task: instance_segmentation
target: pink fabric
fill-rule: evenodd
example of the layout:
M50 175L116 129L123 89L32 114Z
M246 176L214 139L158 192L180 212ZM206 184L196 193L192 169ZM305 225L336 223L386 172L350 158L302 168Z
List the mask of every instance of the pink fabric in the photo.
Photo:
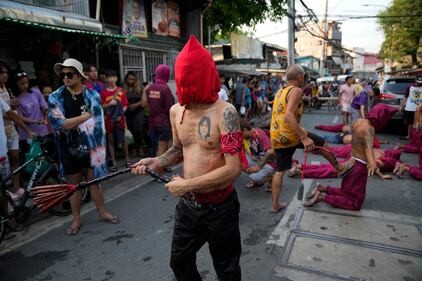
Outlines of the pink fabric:
M418 180L422 180L422 168L414 167L416 166L410 166L409 164L410 171L409 169L409 174L413 177Z
M330 151L334 154L336 158L346 158L346 159L350 158L351 148L352 147L351 144L345 144L347 145L337 146L333 146L329 147ZM317 154L321 154L319 149L316 149L312 151L312 153Z
M367 118L376 131L379 131L385 128L392 117L398 110L397 108L383 104L378 104L374 106L371 109L368 113Z
M337 133L342 132L342 127L345 125L341 123L340 124L332 125L319 125L315 126L315 129L331 132L335 132Z
M334 167L329 163L324 164L312 165L313 164L302 165L302 169L304 169L304 178L322 179L325 178L335 178L338 176L336 171Z
M408 153L419 153L419 148L422 147L422 129L418 130L418 131L414 128L412 128L410 132L409 138L409 142L404 146L404 151Z
M341 188L327 187L327 195L325 198L325 202L335 207L351 210L360 210L365 198L366 193L367 175L368 177L367 169L367 165L359 162L360 161L356 161L352 169L343 179L341 183Z
M347 145L340 146L336 146L330 147L331 152L332 151L336 158L346 158L346 159L350 158L350 156L352 145L350 144L345 144Z
M401 152L401 150L399 149L386 149L388 150L384 150L384 156L389 157L396 158L394 159L400 160Z
M383 166L381 167L380 168L381 172L391 172L394 170L396 163L400 162L400 161L392 157L383 156L378 159L383 162Z
M407 166L410 168L409 173L411 176L418 180L422 180L422 145L419 150L419 167L417 167L409 165Z

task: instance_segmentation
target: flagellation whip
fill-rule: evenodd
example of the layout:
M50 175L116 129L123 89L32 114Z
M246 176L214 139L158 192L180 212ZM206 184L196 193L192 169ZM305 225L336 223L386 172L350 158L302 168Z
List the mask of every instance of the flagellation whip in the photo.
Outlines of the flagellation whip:
M126 168L109 174L105 176L94 179L93 180L80 182L79 184L59 184L39 186L33 188L32 192L34 196L33 200L38 208L40 213L45 213L49 209L65 201L70 197L77 191L99 183L122 174L130 172L132 168ZM161 175L150 169L145 170L149 176L167 183L171 181L171 179L167 177Z

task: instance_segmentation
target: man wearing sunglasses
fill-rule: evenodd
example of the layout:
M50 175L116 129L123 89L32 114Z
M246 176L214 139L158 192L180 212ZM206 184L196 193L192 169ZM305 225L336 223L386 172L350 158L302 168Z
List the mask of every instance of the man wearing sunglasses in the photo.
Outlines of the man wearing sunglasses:
M106 160L106 153L104 123L104 117L100 97L97 92L89 89L82 84L86 78L83 73L82 64L78 61L74 59L68 59L61 63L57 63L54 67L54 71L62 80L64 85L51 94L48 99L49 117L57 135L59 140L60 157L62 172L67 178L70 183L80 183L83 179L83 170L86 169L87 173L87 180L106 175L108 171ZM97 184L89 188L100 216L106 221L115 224L119 222L118 218L107 212L105 208L103 193ZM80 220L80 214L81 194L77 191L70 199L72 209L73 221L67 231L67 235L76 235L79 231L81 223Z

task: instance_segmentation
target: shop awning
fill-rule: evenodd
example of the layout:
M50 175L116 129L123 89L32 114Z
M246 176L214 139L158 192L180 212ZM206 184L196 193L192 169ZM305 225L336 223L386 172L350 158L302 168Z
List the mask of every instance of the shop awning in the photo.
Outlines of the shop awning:
M118 34L108 34L103 31L103 25L98 21L94 19L73 13L63 12L41 7L8 1L0 1L0 20L2 20L22 24L34 27L65 32L86 34L96 36L101 36L117 38L127 38L127 36Z

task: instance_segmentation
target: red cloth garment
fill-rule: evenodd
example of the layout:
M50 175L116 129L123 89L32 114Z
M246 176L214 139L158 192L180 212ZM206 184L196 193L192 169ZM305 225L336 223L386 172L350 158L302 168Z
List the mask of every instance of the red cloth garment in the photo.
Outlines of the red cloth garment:
M346 158L346 159L350 158L350 156L352 145L350 144L345 144L347 145L339 146L333 146L329 148L333 154L334 154L336 158Z
M122 107L126 107L128 106L128 102L124 88L116 87L116 89L112 91L107 90L107 88L105 88L101 91L100 95L102 104L108 104L113 98L120 102L121 102ZM109 112L104 112L105 118L105 127L106 131L108 134L113 133L115 128L115 124ZM125 117L126 116L122 115L120 120L119 123L120 128L125 128L126 126ZM118 93L115 97L115 95L119 89L120 89L119 95Z
M419 167L414 166L410 165L406 165L410 168L409 172L409 176L410 175L416 179L418 180L422 180L422 146L420 147L419 148Z
M397 111L398 113L398 108L383 104L378 104L374 106L373 106L369 112L368 113L367 118L376 131L379 131L385 128L392 117Z
M350 158L351 149L352 145L350 144L345 144L347 145L335 146L330 146L329 149L335 156L337 158L346 158L346 159ZM321 154L320 151L320 149L314 149L312 152L312 153L317 154Z
M375 136L374 139L373 148L380 148L381 146L380 147L380 142L378 138Z
M210 54L198 41L192 34L191 37L177 57L175 64L175 78L177 91L178 101L182 106L187 105L190 103L202 103L207 104L215 102L219 98L218 93L220 90L220 80L216 66Z
M345 125L341 123L342 124L330 125L319 125L315 126L315 129L331 132L339 133L342 132L342 127Z
M197 201L202 204L217 204L222 202L228 198L231 194L233 192L234 188L233 184L228 185L225 189L214 191L209 193L201 194L197 193L193 193L196 201Z
M350 210L360 210L361 206L364 201L366 193L366 187L368 174L367 169L367 165L362 163L356 160L353 168L347 174L343 179L341 183L341 188L327 187L327 194L325 198L325 202L335 207Z
M410 134L409 137L409 141L408 143L404 145L404 151L408 153L419 153L419 148L422 147L422 129L418 130L414 129L416 128L411 128Z
M170 67L162 64L158 65L155 71L155 82L149 86L146 91L147 99L150 113L149 122L149 126L151 130L156 127L165 128L171 128L170 119L170 109L175 102L171 91L167 84L170 76Z
M302 165L302 168L304 172L304 178L322 179L325 178L337 178L338 176L337 172L333 166L329 163L324 163L326 164L320 164L314 165L316 164L310 164Z

